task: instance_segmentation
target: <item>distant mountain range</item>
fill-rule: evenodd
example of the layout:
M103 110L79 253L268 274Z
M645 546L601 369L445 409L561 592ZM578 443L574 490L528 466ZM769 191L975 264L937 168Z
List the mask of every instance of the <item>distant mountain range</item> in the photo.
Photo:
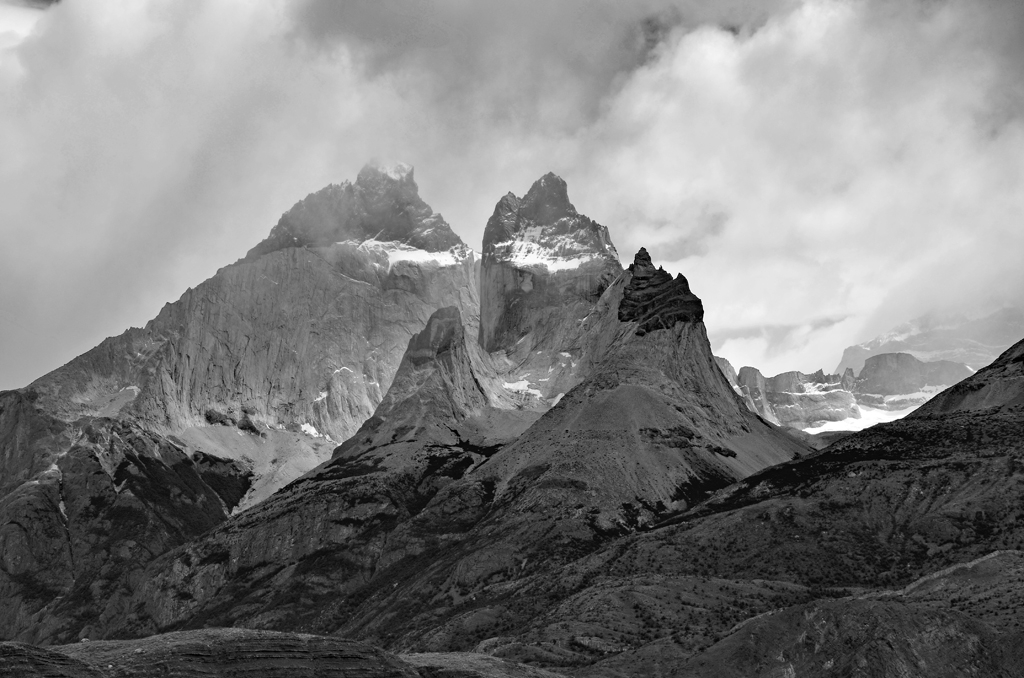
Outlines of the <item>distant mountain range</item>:
M858 375L869 357L887 353L907 353L924 362L945 360L960 363L977 370L988 365L1024 334L1024 309L1005 308L978 318L932 314L924 315L894 328L889 332L864 343L848 347L835 371L840 374L849 368Z
M685 276L667 274L642 247L624 270L606 228L576 211L563 179L547 173L523 195L499 198L477 257L420 197L410 166L370 167L353 181L327 187L298 202L248 255L168 305L148 324L113 338L25 388L0 394L0 639L0 656L0 675L131 676L233 671L270 678L299 675L458 676L839 675L1022 675L1019 590L1024 534L1021 432L1024 421L1024 340L976 372L955 363L923 362L908 352L868 356L859 372L763 375L712 356L701 301ZM892 408L926 390L942 391L909 417L824 443L786 427L842 418L866 403Z

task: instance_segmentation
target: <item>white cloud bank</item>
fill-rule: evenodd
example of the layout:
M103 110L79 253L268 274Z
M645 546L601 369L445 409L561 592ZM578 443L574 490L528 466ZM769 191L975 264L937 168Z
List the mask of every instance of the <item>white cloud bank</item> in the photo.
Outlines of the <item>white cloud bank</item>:
M262 239L286 208L314 189L349 178L371 157L413 163L423 196L475 248L495 201L508 190L521 194L548 169L565 176L576 207L608 226L624 258L644 244L667 269L684 272L705 303L709 331L720 354L766 372L834 367L843 348L935 306L969 308L1020 302L1024 294L1021 167L1024 150L1020 117L1024 12L1015 2L818 0L803 2L502 2L497 16L470 2L210 2L73 0L49 9L27 38L0 42L0 386L17 387L123 329L147 321L160 308Z

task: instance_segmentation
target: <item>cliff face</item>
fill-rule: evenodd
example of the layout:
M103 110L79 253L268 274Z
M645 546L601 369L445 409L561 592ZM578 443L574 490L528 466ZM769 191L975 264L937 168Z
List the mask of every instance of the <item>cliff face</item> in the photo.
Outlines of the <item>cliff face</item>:
M172 432L207 424L209 410L238 420L245 414L268 427L312 427L317 433L344 441L371 413L388 389L406 343L437 307L455 305L475 321L477 305L473 253L460 242L445 222L418 198L411 171L396 175L365 167L356 183L328 188L298 203L249 255L168 305L142 330L134 329L110 340L34 383L42 408L68 419L83 415L130 417L158 430Z
M766 392L768 401L781 424L798 428L803 428L826 422L860 418L861 414L852 391L853 385L852 372L845 375L826 375L820 370L810 375L794 371L780 374L766 380Z
M481 308L480 343L487 352L502 350L523 355L539 348L555 348L586 314L609 284L621 271L617 254L605 227L578 213L569 201L565 182L552 173L539 179L521 199L510 193L499 201L485 228L481 269Z
M855 378L849 367L843 375L826 375L820 370L812 374L789 371L767 379L753 367L742 367L737 377L740 395L749 398L748 406L767 420L786 426L801 428L817 427L827 422L855 421L862 418L862 408L893 411L908 410L921 405L938 392L972 375L971 369L961 364L947 361L923 362L908 354L881 354L867 358L859 378Z
M739 371L737 378L739 389L749 408L767 421L777 425L781 425L780 419L776 415L767 395L767 383L763 375L755 368L748 366L744 366Z
M966 365L949 361L922 362L910 354L901 353L875 355L867 358L854 387L854 391L859 404L884 409L896 410L922 404L936 393L971 376L974 372Z

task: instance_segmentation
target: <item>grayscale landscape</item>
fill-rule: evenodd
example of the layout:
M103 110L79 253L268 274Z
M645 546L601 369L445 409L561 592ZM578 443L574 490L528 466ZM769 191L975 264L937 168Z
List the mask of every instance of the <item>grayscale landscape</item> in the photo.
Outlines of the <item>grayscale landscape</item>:
M0 676L64 678L379 676L418 678L1024 676L1024 211L1024 82L1020 68L1024 7L1012 2L838 0L582 2L208 2L0 1L0 439Z

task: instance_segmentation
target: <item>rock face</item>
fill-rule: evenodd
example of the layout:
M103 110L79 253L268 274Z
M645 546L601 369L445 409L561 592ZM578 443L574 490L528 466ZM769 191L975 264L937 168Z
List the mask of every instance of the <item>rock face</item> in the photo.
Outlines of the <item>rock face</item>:
M764 376L755 367L743 366L736 377L740 394L744 397L749 409L771 423L781 425L780 421L776 415L767 395L768 386Z
M638 334L660 329L671 329L679 322L700 322L704 319L702 302L690 290L687 280L679 273L675 279L662 268L655 269L646 248L641 248L629 268L630 274L629 284L624 288L618 311L618 319L623 322L636 322Z
M783 373L767 379L754 367L742 367L737 377L742 391L749 398L753 410L771 423L798 428L805 428L829 421L839 421L860 416L855 397L851 392L854 384L851 372L845 375L826 375L820 370L812 374L806 374L795 371Z
M921 404L937 392L961 381L975 373L963 364L947 361L922 362L907 353L878 354L867 359L856 381L854 391L859 404L885 409L903 409Z
M748 402L750 409L773 423L800 429L815 427L827 422L855 422L862 417L862 407L880 410L907 410L921 405L938 392L973 374L969 367L949 361L923 362L908 354L880 354L867 359L859 378L854 378L853 369L847 368L843 375L826 375L820 370L812 374L786 372L767 379L754 367L742 367L737 377L738 391Z
M481 304L480 343L488 353L501 350L523 355L538 348L558 349L579 319L583 318L607 287L622 272L617 253L610 240L607 228L578 213L569 200L565 181L553 174L547 174L535 183L521 199L510 193L499 201L485 228L480 282Z
M1024 334L1024 309L1006 308L975 320L957 316L926 315L907 322L872 340L846 349L836 372L842 373L849 367L859 376L867 358L884 353L907 353L924 362L943 360L957 362L976 370L986 366Z
M851 392L853 385L852 371L844 375L826 375L820 370L810 375L794 371L780 374L766 380L768 402L781 424L798 428L806 428L823 422L836 421L860 417L860 412L855 398Z
M38 643L90 635L92 625L103 619L109 598L116 589L136 580L142 569L156 555L201 534L224 520L249 488L249 474L235 462L199 454L190 456L171 440L128 423L111 420L81 420L76 443L46 470L0 499L0 637Z
M714 356L716 364L718 365L723 374L729 382L735 389L739 389L738 380L738 376L736 371L732 364L725 358L718 356Z
M83 415L131 417L154 429L173 433L209 423L211 414L239 420L246 414L256 423L271 427L311 427L316 432L343 441L371 414L390 384L407 341L438 307L455 305L475 321L477 304L473 256L442 219L419 199L411 172L397 173L366 167L355 182L330 187L305 199L288 212L267 239L241 260L168 305L143 329L134 329L110 340L31 385L40 395L39 406L66 419Z
M246 260L254 260L273 251L295 247L325 247L341 241L392 243L403 245L412 250L434 253L466 249L461 240L439 214L435 213L419 196L412 166L399 164L389 168L368 165L362 169L354 183L333 184L308 196L285 213L266 239L247 253Z

